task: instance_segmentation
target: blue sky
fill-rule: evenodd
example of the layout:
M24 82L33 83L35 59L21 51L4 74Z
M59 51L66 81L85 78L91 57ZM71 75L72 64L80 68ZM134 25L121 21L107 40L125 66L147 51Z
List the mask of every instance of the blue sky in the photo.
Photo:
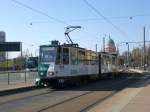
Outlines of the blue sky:
M71 25L78 25L82 26L82 29L75 31L70 34L72 39L75 43L79 43L80 46L83 47L94 50L95 48L95 44L98 44L98 49L100 50L102 46L102 39L105 34L109 35L109 33L116 43L124 41L143 41L143 34L142 30L143 26L146 26L146 39L149 40L150 36L150 6L149 8L150 0L86 0L91 4L98 10L114 24L126 34L122 34L91 9L81 0L17 0L20 2L45 13L50 16L66 22ZM54 40L58 40L62 43L66 42L66 39L64 35L64 28L67 25L54 21L47 17L37 13L31 10L21 6L15 3L11 0L0 0L0 29L6 32L7 37L7 41L23 41L23 50L29 49L33 54L37 51L39 44L46 44L50 42L48 41ZM122 45L119 49L126 50L126 46ZM136 45L131 45L131 48L138 46ZM129 19L130 15L134 18ZM31 21L34 24L30 25Z

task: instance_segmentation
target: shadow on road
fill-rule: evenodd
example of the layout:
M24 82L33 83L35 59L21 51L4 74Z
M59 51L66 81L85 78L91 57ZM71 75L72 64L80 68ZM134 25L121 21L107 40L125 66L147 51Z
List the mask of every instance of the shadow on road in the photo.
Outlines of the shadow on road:
M105 78L98 80L93 80L87 83L75 86L75 85L63 87L61 89L60 87L58 88L52 89L51 87L45 87L49 88L47 92L47 93L43 93L46 94L48 93L53 90L54 91L117 91L127 88L138 88L143 87L149 85L150 81L149 83L144 83L147 82L149 79L149 77L144 78L146 77L145 76L137 73L122 73L118 74L114 79L114 77L112 78L108 77L110 78ZM20 93L27 92L34 90L41 89L45 89L45 88L44 86L44 88L31 87L29 88L23 88L15 90L10 91L8 90L9 91L0 92L0 96L4 96L9 95Z
M118 76L111 78L106 78L102 79L88 82L88 83L76 86L69 86L61 88L56 88L55 87L56 91L62 91L60 90L67 91L116 91L127 88L138 88L143 87L149 85L150 81L149 83L147 81L148 81L150 77L145 77L144 75L137 73L122 73L118 74ZM146 82L147 82L148 83L144 83Z

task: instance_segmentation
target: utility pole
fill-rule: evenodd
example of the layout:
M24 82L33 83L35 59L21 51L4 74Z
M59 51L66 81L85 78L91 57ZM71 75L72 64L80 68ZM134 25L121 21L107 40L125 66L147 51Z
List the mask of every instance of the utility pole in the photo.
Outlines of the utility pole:
M127 64L129 67L129 44L130 43L126 42L127 48L128 49L127 54Z
M144 51L143 56L144 54L143 58L144 66L144 70L146 70L145 66L146 62L145 55L146 51L145 53L145 25L143 30L144 30L143 34L144 33L143 37L144 35L144 41L143 39L144 43L143 48Z
M96 56L98 54L97 51L97 43L95 47L96 49Z
M22 49L22 41L20 44L21 56L22 57L23 56Z
M103 52L105 52L105 37L103 37Z
M8 65L8 52L6 52L7 54L7 66L8 78L8 86L10 83L10 77Z

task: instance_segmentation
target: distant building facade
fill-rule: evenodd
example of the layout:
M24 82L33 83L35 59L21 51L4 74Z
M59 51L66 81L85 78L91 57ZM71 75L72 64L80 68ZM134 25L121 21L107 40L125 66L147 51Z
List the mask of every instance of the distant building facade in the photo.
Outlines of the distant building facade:
M0 31L0 42L5 42L6 40L6 33L4 31Z
M106 52L112 53L116 53L116 47L114 42L109 36L109 38L106 44L105 51Z
M6 42L6 33L4 31L0 31L0 42ZM0 62L4 61L6 56L5 53L6 52L0 52Z

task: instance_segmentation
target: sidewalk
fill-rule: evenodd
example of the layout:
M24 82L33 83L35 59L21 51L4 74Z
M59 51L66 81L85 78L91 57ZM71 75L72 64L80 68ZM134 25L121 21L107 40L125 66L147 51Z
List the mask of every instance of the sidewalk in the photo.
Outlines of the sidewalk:
M149 98L150 92L150 85L144 88L143 89L143 90L132 99L121 111L122 112L150 112L150 96Z
M21 83L13 83L9 85L7 84L0 84L0 92L5 91L17 89L22 88L35 86L35 83L33 82L26 82L28 83L21 82L23 83L19 82Z
M146 70L147 71L136 69L129 69L129 71L139 73L143 74L150 75L150 71Z
M110 98L88 110L88 112L150 112L150 95L149 97L150 93L150 79L148 80L146 82L146 80L141 83L142 82L138 83L137 83L127 88L126 88L113 96Z
M37 72L25 72L27 73L23 72L11 72L11 74L10 72L8 76L8 73L0 73L0 93L4 93L6 91L12 91L12 90L14 91L19 89L19 90L24 88L24 89L33 87L34 85L35 87L35 81L37 76L38 76Z

